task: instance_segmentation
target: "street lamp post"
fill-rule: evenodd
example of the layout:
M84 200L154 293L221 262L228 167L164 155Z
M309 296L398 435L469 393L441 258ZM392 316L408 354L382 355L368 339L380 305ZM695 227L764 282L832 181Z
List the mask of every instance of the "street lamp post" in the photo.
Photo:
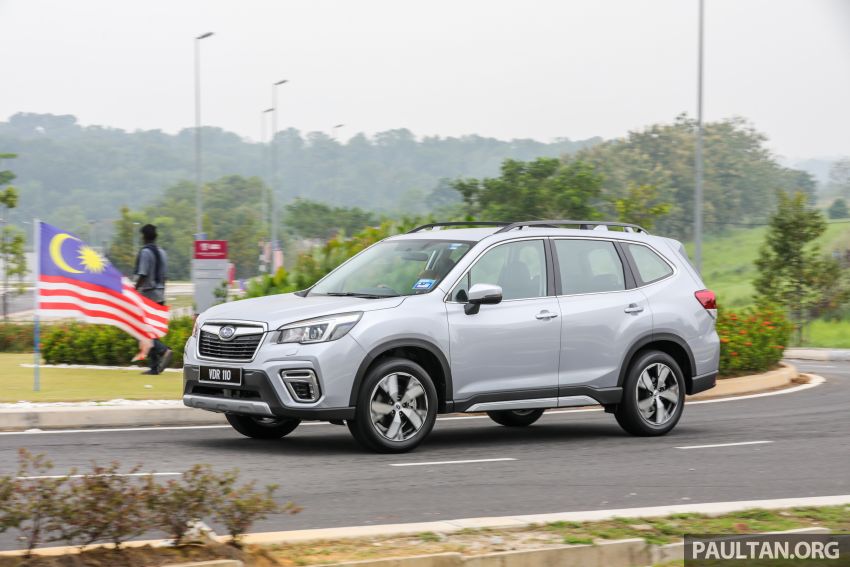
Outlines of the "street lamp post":
M201 149L201 100L200 53L200 41L213 35L213 32L207 32L195 38L194 45L195 100L195 171L196 193L196 232L195 237L199 241L202 237L202 192L201 188L202 180Z
M261 179L267 179L268 173L268 159L267 136L266 132L267 116L269 113L273 112L274 108L269 108L261 111L260 116L261 136L260 140L261 154ZM266 185L264 182L261 191L261 231L262 229L262 223L269 221L269 195L266 191ZM265 243L263 243L263 248L260 257L260 270L263 274L267 271L265 251ZM264 239L266 233L263 231Z
M338 130L338 129L342 128L346 125L341 123L333 126L331 130L331 137L332 139L336 139L336 134Z
M273 274L277 269L277 253L280 248L277 235L277 201L275 198L275 194L277 187L278 172L277 145L276 141L278 106L278 87L288 82L287 78L274 83L272 86L272 126L270 138L270 143L272 167L271 182L270 186L271 190L271 194L270 198L271 204L271 235L272 263L271 268Z
M695 148L695 181L694 224L695 257L696 271L701 274L702 262L703 205L703 87L704 33L704 0L698 0L698 52L697 103L697 118Z

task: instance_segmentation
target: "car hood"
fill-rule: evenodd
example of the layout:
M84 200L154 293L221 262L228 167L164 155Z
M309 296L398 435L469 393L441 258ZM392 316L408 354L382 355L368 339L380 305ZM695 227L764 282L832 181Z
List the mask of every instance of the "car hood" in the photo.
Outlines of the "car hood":
M200 323L212 320L265 322L271 330L283 325L302 320L334 314L358 311L371 311L398 307L405 300L403 296L386 298L370 299L355 297L337 297L317 295L300 296L293 293L288 293L235 301L214 306L200 315Z

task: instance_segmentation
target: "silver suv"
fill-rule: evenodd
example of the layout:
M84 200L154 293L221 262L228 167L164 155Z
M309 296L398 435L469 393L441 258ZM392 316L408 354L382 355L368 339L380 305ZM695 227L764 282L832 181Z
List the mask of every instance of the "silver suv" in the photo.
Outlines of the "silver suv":
M431 432L438 413L485 412L501 426L531 426L547 409L601 404L628 433L647 436L667 434L681 418L685 396L713 388L718 370L719 340L715 330L716 304L677 241L649 234L639 226L617 223L554 220L510 223L443 223L427 225L381 241L348 260L309 289L300 292L220 304L201 314L185 349L184 404L221 413L238 432L252 438L282 438L306 419L346 424L357 441L376 452L401 452L413 449Z

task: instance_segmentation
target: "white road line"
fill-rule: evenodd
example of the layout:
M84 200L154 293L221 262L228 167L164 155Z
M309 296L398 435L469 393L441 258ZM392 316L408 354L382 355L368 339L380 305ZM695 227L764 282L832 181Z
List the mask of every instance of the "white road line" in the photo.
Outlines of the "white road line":
M688 450L689 449L697 449L712 448L723 447L742 446L749 445L768 444L773 443L773 441L765 440L761 440L759 441L736 442L734 443L710 444L703 445L685 446L673 447L676 449Z
M16 435L55 434L82 433L158 431L179 430L214 429L228 429L230 425L206 425L202 426L163 426L112 428L37 430L0 432L0 436ZM686 405L694 405L729 402L793 393L813 388L822 384L827 381L821 376L809 374L810 378L809 383L781 390L726 398L690 401L686 402ZM588 407L584 408L547 411L543 416L573 413L595 412L602 411L602 407ZM463 416L438 417L436 421L450 421L468 419L489 419L488 415L470 415ZM307 422L301 424L302 426L315 425L331 425L327 422Z
M389 466L399 467L416 466L444 465L457 464L483 463L490 462L516 461L518 459L512 458L491 458L489 459L461 460L449 461L418 462L408 463L398 463L390 464Z
M151 472L147 473L125 473L107 474L91 475L85 474L63 475L21 476L23 477L16 477L17 480L39 480L54 479L95 477L113 477L111 476L121 477L172 476L179 476L183 473L171 472Z

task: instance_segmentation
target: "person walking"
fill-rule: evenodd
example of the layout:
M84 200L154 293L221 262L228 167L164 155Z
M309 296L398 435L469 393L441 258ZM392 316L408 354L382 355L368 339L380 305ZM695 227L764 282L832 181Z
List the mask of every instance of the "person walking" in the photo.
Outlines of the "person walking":
M140 229L143 245L138 254L136 260L134 272L136 279L135 289L143 296L161 305L165 305L165 286L167 270L167 256L164 250L156 244L157 232L155 225L147 224ZM146 375L157 375L164 371L172 361L173 351L158 339L153 339L148 352L149 370L142 373Z

